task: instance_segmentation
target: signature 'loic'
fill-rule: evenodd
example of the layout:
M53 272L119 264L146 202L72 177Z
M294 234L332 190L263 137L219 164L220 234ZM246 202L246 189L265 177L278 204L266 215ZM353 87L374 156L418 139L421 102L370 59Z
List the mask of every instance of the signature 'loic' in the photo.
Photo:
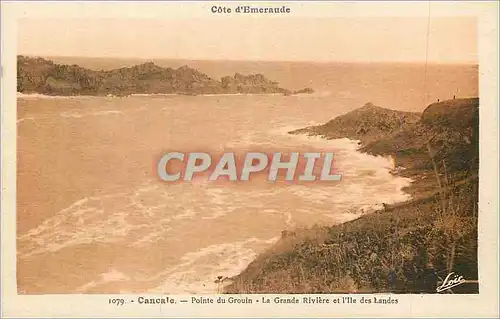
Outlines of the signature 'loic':
M446 277L440 286L437 287L436 290L438 293L452 288L462 284L466 282L466 280L462 276L456 275L454 272L450 272Z

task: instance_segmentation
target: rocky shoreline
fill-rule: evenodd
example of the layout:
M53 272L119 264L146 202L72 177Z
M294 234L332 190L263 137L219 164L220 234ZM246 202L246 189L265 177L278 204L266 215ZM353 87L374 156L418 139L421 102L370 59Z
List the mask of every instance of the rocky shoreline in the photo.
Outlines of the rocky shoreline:
M396 166L395 174L411 178L415 181L405 191L412 195L413 200L393 205L384 205L384 209L340 225L320 226L283 232L282 237L275 245L256 259L225 288L225 293L367 293L382 292L405 293L436 293L436 287L448 273L454 271L473 281L478 278L477 257L477 217L479 150L479 98L452 100L431 104L420 114L383 109L368 103L363 107L336 118L322 125L295 130L289 134L319 135L331 139L348 137L360 141L360 151L375 155L393 156ZM452 293L478 293L478 285L473 283L454 288Z
M294 91L280 87L278 83L270 80L261 74L255 74L245 75L237 73L232 76L223 76L220 81L212 78L206 74L185 65L176 69L161 67L152 62L148 62L133 66L110 70L93 70L84 68L77 65L57 64L52 61L37 57L17 56L17 92L30 95L34 93L54 96L71 96L80 95L103 96L128 96L134 94L168 94L191 95L236 94L280 94L284 95L305 94L311 94L315 90L308 88Z

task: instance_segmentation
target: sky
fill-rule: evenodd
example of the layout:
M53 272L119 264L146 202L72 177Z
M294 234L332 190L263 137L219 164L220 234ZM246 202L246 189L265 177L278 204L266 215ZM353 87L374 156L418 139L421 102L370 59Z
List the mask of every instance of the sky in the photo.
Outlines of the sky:
M477 63L477 26L475 17L431 17L429 30L427 17L371 17L329 18L295 17L258 19L239 17L222 19L85 19L41 19L29 18L18 20L18 53L22 55L96 57L146 58L159 58L213 60L307 61L326 62L425 62L427 56L429 63Z

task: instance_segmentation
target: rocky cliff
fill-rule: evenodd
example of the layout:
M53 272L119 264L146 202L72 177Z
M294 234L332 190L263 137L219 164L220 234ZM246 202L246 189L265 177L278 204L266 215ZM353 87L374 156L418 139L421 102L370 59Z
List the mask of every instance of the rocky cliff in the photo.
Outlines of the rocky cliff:
M292 134L298 134L319 135L329 139L346 138L356 139L366 143L374 141L403 129L406 126L412 123L416 123L420 117L419 113L404 112L387 109L376 106L371 103L367 103L362 107L343 115L339 116L322 125L308 127L290 132Z
M281 239L268 250L260 255L224 289L226 293L434 293L440 282L437 277L445 278L448 273L455 272L473 281L451 289L452 293L478 293L478 284L473 282L478 278L477 243L479 136L479 98L451 100L429 105L421 115L384 109L369 104L345 115L336 118L323 125L299 130L291 133L317 134L330 138L355 138L361 140L360 150L370 153L392 155L398 164L407 167L399 173L411 176L414 181L407 191L413 194L413 200L393 205L383 205L384 209L343 224L322 226L283 232Z
M184 94L189 95L212 94L288 94L310 93L314 91L308 88L295 92L280 87L277 82L271 81L261 74L244 75L237 73L233 76L225 76L219 81L195 69L185 66L176 69L160 67L151 61L143 64L106 71L99 71L87 69L76 65L57 64L47 59L18 56L17 63L17 91L23 93L35 93L51 95L108 95L123 96L133 94Z
M322 125L309 127L289 132L293 134L320 135L330 139L346 137L352 139L360 140L362 144L360 150L375 155L391 155L395 157L397 165L412 168L428 168L432 165L429 155L429 148L439 163L446 158L450 169L460 170L468 169L471 164L477 166L478 158L479 98L455 99L432 104L427 107L422 114L398 111L382 108L369 103L353 111L335 118Z
M431 155L439 167L446 165L449 172L470 171L477 172L479 163L479 98L470 99L455 99L432 104L425 109L418 122L407 125L400 131L388 135L366 144L361 150L376 155L390 154L394 156L400 165L410 168L432 168Z

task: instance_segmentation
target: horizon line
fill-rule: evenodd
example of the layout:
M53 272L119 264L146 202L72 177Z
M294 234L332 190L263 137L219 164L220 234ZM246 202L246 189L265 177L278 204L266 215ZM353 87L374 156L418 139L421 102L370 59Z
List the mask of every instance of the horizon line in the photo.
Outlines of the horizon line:
M112 56L83 56L61 55L50 55L28 54L23 54L19 53L15 56L39 57L48 59L55 58L72 58L95 59L107 59L130 60L138 60L146 62L154 60L192 61L209 62L245 62L268 63L303 63L326 64L338 63L353 64L417 64L426 65L424 64L433 65L458 65L479 66L479 61L452 61L448 62L442 61L383 61L349 60L341 61L343 60L270 60L262 59L264 60L250 59L245 60L237 59L221 59L199 58L157 57L134 57Z

